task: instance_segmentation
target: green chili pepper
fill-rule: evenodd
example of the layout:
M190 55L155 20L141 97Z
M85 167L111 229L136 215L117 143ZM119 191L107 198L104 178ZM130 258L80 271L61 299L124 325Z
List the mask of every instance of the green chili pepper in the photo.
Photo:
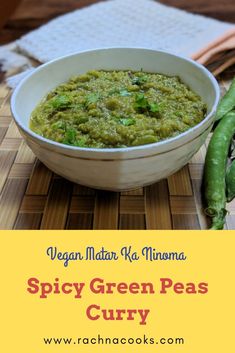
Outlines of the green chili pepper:
M233 110L235 107L235 78L234 78L231 85L229 89L220 102L218 107L216 115L215 120L219 120L229 112Z
M233 136L235 132L235 112L228 112L219 123L214 131L208 147L205 164L204 175L205 199L206 197L207 207L205 211L212 219L212 224L211 229L223 229L225 218L227 212L225 206L226 208L225 180L225 176L229 147Z
M226 174L226 189L227 201L229 202L233 200L235 196L235 160L233 160L233 161L227 169Z

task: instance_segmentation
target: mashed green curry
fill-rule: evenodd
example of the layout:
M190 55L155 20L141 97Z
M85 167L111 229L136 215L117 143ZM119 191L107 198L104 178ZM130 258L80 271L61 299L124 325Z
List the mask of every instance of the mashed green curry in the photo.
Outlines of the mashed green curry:
M67 82L60 85L47 95L45 99L33 111L30 122L30 128L36 133L46 138L65 144L82 147L107 148L114 148L147 144L163 140L177 135L187 130L200 122L204 118L207 108L199 96L192 91L177 77L169 77L161 74L126 71L90 71L85 74L73 77Z

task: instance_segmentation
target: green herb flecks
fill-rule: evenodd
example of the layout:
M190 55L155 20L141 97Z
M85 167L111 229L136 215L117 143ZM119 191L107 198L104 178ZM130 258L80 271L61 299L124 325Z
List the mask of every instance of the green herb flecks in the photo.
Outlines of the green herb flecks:
M63 143L66 144L72 145L76 144L77 138L77 134L76 130L72 127L66 127L66 130L64 136Z
M139 76L134 76L131 81L133 85L138 85L140 86L146 82L147 82L148 78L146 75L143 75Z
M159 112L159 107L157 103L151 103L150 102L149 107L150 112L155 113Z
M97 102L100 98L100 95L96 93L90 93L92 94L88 94L86 97L86 102L85 104L86 106Z
M132 94L126 90L125 89L121 89L123 90L120 90L119 94L121 95L119 96L128 97L126 96L131 96Z
M139 110L144 111L148 110L149 106L148 100L147 99L143 93L140 93L135 96L135 109Z
M61 130L65 130L66 128L66 123L62 120L60 120L56 122L51 125L51 128L54 130L60 129Z
M68 108L71 104L69 97L65 95L58 95L54 97L49 101L52 106L55 110L58 110Z
M85 147L86 145L86 137L84 136L81 137L80 135L78 138L77 134L77 130L72 126L69 126L64 123L65 127L64 139L63 139L62 143L69 145L71 145L79 147Z
M135 124L135 120L132 118L120 118L119 120L120 124L125 125L123 126L127 126L134 125Z
M146 112L155 113L159 112L159 107L157 103L150 103L147 99L143 93L139 93L141 94L137 94L135 98L135 109L141 112Z

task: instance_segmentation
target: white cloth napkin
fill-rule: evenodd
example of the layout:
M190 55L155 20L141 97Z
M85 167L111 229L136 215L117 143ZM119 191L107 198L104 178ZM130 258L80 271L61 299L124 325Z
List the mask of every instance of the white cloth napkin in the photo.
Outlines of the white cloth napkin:
M92 5L80 10L77 10L57 18L51 21L47 24L25 35L16 42L19 52L23 53L43 63L67 54L90 49L106 47L142 47L169 51L176 54L189 57L208 45L216 39L235 27L231 24L215 20L198 15L193 14L164 5L152 0L110 0ZM27 72L12 77L7 80L9 86L14 88L17 84L28 72Z
M164 50L185 56L189 56L201 49L233 26L230 24L211 19L201 16L188 13L159 3L151 0L108 0L70 13L59 17L54 20L22 37L17 43L20 49L41 62L45 62L58 57L75 52L93 48L113 46L124 46L145 47Z

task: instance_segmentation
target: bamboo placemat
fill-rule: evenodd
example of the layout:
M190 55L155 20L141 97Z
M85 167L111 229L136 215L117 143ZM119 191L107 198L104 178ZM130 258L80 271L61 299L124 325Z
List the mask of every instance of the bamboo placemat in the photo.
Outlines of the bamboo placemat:
M172 176L150 186L136 190L121 193L98 191L74 184L56 175L39 162L24 142L11 116L10 107L10 98L11 92L3 82L0 87L0 229L208 229L208 221L203 212L201 197L201 183L207 142L193 158L188 165ZM228 205L229 213L225 224L225 229L235 229L235 201ZM226 90L231 79L235 74L235 67L226 72L223 77L219 77L222 93Z

